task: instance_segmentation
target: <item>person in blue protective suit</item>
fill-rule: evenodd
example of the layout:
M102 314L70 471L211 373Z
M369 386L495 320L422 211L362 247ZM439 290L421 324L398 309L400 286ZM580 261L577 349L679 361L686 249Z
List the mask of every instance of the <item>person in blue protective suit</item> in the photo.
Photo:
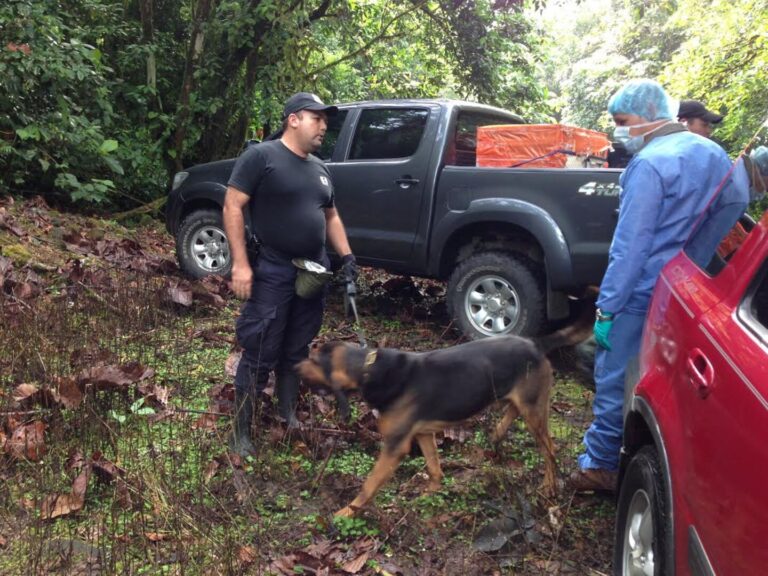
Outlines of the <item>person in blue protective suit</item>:
M717 274L744 240L755 223L744 211L749 203L758 202L765 196L768 179L768 148L761 146L749 153L741 155L734 164L732 179L735 185L724 189L715 202L711 203L696 229L688 239L685 250L691 260L711 274Z
M618 222L609 251L609 263L600 288L594 332L597 345L594 374L596 391L593 403L594 419L584 437L585 452L578 457L578 467L568 480L575 491L615 491L621 443L625 372L628 362L639 352L644 322L652 291L662 268L680 249L721 183L730 179L731 163L724 150L713 142L691 133L682 124L675 122L676 106L658 82L642 79L630 81L614 94L607 105L615 123L614 139L621 142L634 155L620 178L621 190Z
M763 198L768 190L768 147L764 146L760 146L751 151L751 153L740 158L736 176L749 188L749 203L758 201Z
M266 386L270 372L274 370L279 411L290 429L300 426L295 411L300 379L293 366L307 357L309 345L321 327L324 302L322 275L311 274L329 268L326 239L342 259L342 270L348 282L355 282L357 270L342 221L335 207L332 180L326 165L312 154L321 146L327 127L327 116L336 113L336 106L327 106L314 94L299 92L285 102L281 137L246 148L238 159L229 180L223 211L223 220L233 259L231 286L236 296L246 301L236 322L236 336L244 350L235 377L235 416L230 449L242 456L255 452L250 436L256 397ZM257 255L249 255L245 235L245 210L250 212L251 227L260 243Z

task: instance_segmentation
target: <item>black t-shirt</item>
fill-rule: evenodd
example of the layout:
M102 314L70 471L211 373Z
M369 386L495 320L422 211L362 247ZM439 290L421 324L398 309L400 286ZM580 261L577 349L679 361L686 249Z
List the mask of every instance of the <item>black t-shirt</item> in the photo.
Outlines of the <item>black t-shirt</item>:
M291 151L278 139L252 146L242 153L235 165L228 184L250 196L249 206L252 225L257 236L262 243L283 253L288 256L320 259L325 245L326 230L325 209L334 207L334 194L330 175L324 163L312 155L302 158Z

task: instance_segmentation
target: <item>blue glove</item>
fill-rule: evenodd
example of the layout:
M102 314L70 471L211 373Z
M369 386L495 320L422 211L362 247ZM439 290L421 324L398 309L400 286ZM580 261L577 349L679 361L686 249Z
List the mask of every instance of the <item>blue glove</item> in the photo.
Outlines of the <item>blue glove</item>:
M609 334L613 324L613 318L604 318L596 320L594 327L594 334L597 344L603 348L610 351L611 347L609 339Z

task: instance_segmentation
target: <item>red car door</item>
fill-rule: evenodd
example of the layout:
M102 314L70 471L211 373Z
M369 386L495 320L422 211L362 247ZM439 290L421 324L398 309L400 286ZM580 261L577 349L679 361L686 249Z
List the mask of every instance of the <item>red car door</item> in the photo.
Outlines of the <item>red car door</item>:
M671 393L678 407L679 425L674 427L684 438L666 439L683 447L672 473L675 508L674 525L678 574L708 574L707 566L720 576L764 573L768 564L768 549L765 538L768 521L768 493L765 476L768 463L768 297L768 217L764 217L728 264L713 277L699 268L683 253L665 268L662 280L671 291L667 319L675 339Z

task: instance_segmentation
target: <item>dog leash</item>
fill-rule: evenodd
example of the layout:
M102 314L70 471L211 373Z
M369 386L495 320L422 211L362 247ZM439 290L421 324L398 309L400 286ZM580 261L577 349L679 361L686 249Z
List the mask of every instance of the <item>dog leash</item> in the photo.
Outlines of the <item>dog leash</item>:
M346 283L346 288L344 296L345 308L347 315L349 315L350 309L354 318L353 329L362 348L367 348L367 343L359 319L356 303L356 286L354 282L351 281Z

